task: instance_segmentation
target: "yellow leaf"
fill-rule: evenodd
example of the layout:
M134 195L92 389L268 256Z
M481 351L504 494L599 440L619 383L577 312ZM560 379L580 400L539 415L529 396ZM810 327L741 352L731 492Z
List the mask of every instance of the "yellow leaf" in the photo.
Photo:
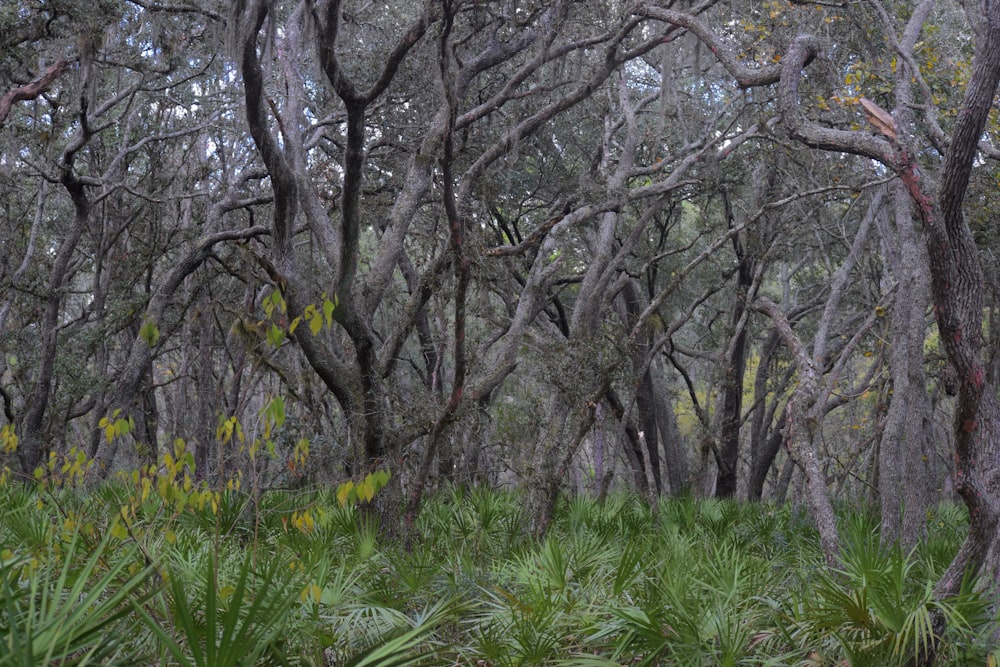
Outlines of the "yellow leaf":
M349 495L354 486L353 481L349 480L337 488L337 498L340 505L342 507L346 506Z
M322 589L315 583L309 583L303 590L301 594L301 599L303 603L318 603L322 595Z
M373 499L375 492L374 486L366 481L358 485L358 495L359 499L369 502Z
M324 316L325 316L327 326L332 326L332 315L336 307L335 302L325 298L323 305Z

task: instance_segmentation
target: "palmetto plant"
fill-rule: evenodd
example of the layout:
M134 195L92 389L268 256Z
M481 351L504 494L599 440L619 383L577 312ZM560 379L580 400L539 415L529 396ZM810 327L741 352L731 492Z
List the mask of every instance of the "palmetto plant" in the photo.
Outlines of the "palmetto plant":
M138 664L137 647L128 642L135 624L131 605L144 603L156 590L157 578L152 567L136 567L135 549L113 550L107 537L97 545L88 545L79 531L74 531L66 542L57 541L41 553L17 553L0 560L0 638L0 667L38 667L47 665Z
M180 667L234 667L285 663L280 638L289 618L292 605L298 600L298 591L293 589L291 576L272 562L259 569L254 567L252 553L242 560L231 583L221 577L216 554L210 553L195 585L180 572L172 571L159 604L143 606L137 604L132 607L158 640L161 647Z
M558 507L547 536L539 541L526 532L523 504L517 492L451 488L429 498L410 548L387 540L350 505L342 507L332 491L268 492L252 499L233 493L213 506L190 506L181 513L165 510L155 493L137 504L128 485L107 485L81 497L5 487L0 522L0 638L0 666L126 664L196 667L278 664L371 667L442 665L610 667L614 665L903 665L936 638L941 664L984 664L992 626L987 603L970 579L956 598L934 601L929 588L960 543L965 525L964 513L945 506L936 511L930 535L910 554L880 547L876 523L865 513L845 508L842 514L843 558L839 571L827 572L811 522L790 508L688 499L662 500L655 511L634 496L613 493L604 503L588 497L566 498ZM93 538L125 504L136 508L129 533ZM933 638L934 617L945 619L946 636Z
M845 523L840 569L813 568L813 585L801 587L789 600L784 612L777 615L775 626L782 629L788 641L797 645L805 652L818 656L842 655L852 667L905 665L928 652L933 645L941 664L984 664L986 639L992 629L987 599L975 591L972 579L965 581L959 595L945 600L935 600L931 585L940 572L927 571L915 552L905 554L896 546L883 546L880 542L877 524L865 513L852 513ZM949 629L943 638L935 634L940 624Z
M421 610L410 616L389 612L385 609L368 608L364 613L371 619L377 618L381 613L385 613L384 617L377 620L378 624L386 624L367 645L354 651L352 656L337 664L344 664L350 667L408 667L412 665L436 664L436 657L441 647L431 636L434 631L461 610L452 600L445 600Z
M50 542L52 522L47 512L41 510L37 496L19 485L12 487L0 489L0 502L3 508L2 521L0 521L0 545L18 545L23 549L45 549Z

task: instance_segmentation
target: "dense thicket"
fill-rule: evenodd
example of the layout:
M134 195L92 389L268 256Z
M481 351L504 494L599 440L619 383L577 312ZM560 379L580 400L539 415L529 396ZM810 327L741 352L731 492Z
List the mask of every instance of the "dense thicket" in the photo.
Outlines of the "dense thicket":
M211 486L248 478L261 487L359 480L376 469L393 473L378 510L390 525L412 526L428 483L520 484L530 491L532 524L544 532L562 489L601 494L620 484L647 497L688 493L808 503L831 563L840 557L831 498L880 504L884 540L911 545L922 535L929 505L957 491L972 511L972 531L938 593L954 592L966 566L1000 569L996 389L1000 376L992 221L997 174L995 93L1000 44L1000 9L924 1L918 5L708 2L683 6L612 2L264 2L6 2L0 46L0 325L4 454L7 473L26 479L82 467L95 479L190 452L193 476Z

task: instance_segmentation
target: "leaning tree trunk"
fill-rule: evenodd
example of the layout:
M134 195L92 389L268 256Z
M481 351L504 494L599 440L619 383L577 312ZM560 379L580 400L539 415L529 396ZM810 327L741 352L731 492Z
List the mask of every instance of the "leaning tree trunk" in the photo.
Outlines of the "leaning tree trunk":
M665 365L661 356L658 352L648 371L653 389L653 397L655 404L656 420L663 449L663 467L666 473L667 493L672 496L680 496L689 492L689 467L684 439L681 434L673 404L667 386Z
M804 119L798 108L798 84L802 69L816 56L815 42L807 37L797 39L783 61L781 108L792 137L812 146L856 153L881 161L894 170L908 190L926 233L933 299L941 341L957 374L959 388L955 411L955 487L969 509L970 527L965 541L933 591L940 600L957 592L966 573L982 573L993 589L1000 573L1000 420L996 389L987 382L982 335L984 283L977 247L962 210L972 168L1000 77L1000 1L984 3L972 73L946 154L936 194L928 191L913 153L898 138L893 117L869 103L866 108L869 118L885 139L862 133L829 130Z
M662 494L663 488L659 450L660 443L657 405L652 374L653 365L644 363L652 350L650 336L638 339L629 352L635 377L635 409L637 426L636 445L633 450L638 460L638 472L644 483L636 486L644 487L650 497ZM649 300L644 298L639 283L633 279L626 282L622 293L623 299L622 315L633 327Z
M930 428L930 403L927 393L923 349L926 330L926 314L930 296L927 269L928 263L920 231L914 223L912 204L906 188L898 181L893 190L895 230L891 230L887 215L879 218L888 260L898 284L891 322L892 348L890 358L891 389L887 414L880 435L877 487L881 503L882 540L885 545L898 542L907 550L923 536L926 510L931 501L934 481L928 473L931 449ZM914 117L914 64L911 58L903 57L896 68L893 117L905 128L916 128ZM912 53L920 37L921 27L935 7L933 0L924 0L915 7L895 47L899 53ZM893 20L876 5L887 34L895 39L896 26Z
M771 382L771 371L780 340L780 336L776 328L771 330L761 349L754 381L754 395L757 403L752 410L750 442L751 468L747 494L749 500L758 501L762 500L764 487L769 473L780 450L787 421L786 408L780 406L780 402L777 398L767 401L769 383ZM775 396L781 396L791 379L793 369L789 368L775 390ZM779 407L781 411L776 417Z
M29 479L36 466L40 463L47 447L45 443L45 414L50 400L54 378L60 315L63 302L63 294L70 270L71 260L88 224L92 203L87 194L85 182L75 172L77 155L89 142L96 132L92 124L97 120L88 113L91 101L90 84L93 77L92 62L80 61L81 83L79 128L67 145L60 159L60 182L65 188L72 202L74 215L72 223L58 247L48 281L41 335L41 346L38 371L23 423L22 440L18 453L22 471ZM6 114L5 110L0 117L0 123Z
M60 315L63 302L63 293L71 259L87 225L91 205L84 189L84 184L72 173L74 150L64 159L62 181L72 200L74 208L74 219L68 232L59 245L49 277L46 296L42 330L39 368L24 419L22 442L19 451L22 472L30 479L33 471L41 462L47 448L45 441L45 415L50 399L54 378ZM89 134L82 132L79 147L85 144ZM81 114L86 115L86 106Z
M874 313L855 332L850 341L841 349L837 360L828 376L824 377L832 321L849 284L851 274L860 257L883 198L883 190L876 190L857 231L849 253L831 279L830 291L813 340L811 354L792 327L786 314L773 302L763 297L757 300L756 306L771 318L780 336L792 355L798 374L798 382L786 405L787 431L786 440L789 454L802 469L806 477L808 503L819 532L825 556L831 565L837 562L839 555L839 542L834 514L829 496L824 468L820 460L817 441L824 416L828 413L828 398L836 385L843 366L860 339L875 322Z
M786 443L789 455L801 468L805 474L807 502L820 535L821 545L827 561L831 566L837 562L839 555L839 541L834 512L828 493L824 469L820 462L817 440L824 411L818 404L821 399L821 380L822 370L806 350L801 340L792 328L783 311L774 303L765 298L760 298L756 305L772 319L780 335L792 354L799 374L798 382L786 404L787 426Z
M984 3L972 72L941 171L941 179L936 193L928 191L913 153L897 135L895 122L891 115L868 102L865 107L871 123L883 137L863 132L831 130L806 119L799 108L798 87L802 69L815 58L818 49L812 36L797 37L782 61L779 97L783 121L791 137L815 148L848 152L878 160L895 171L907 189L926 232L933 298L941 341L957 374L959 386L955 412L955 487L969 509L970 526L967 538L934 590L939 599L957 593L966 572L983 573L992 584L1000 574L1000 466L1000 411L995 388L987 382L982 335L984 283L977 247L962 210L972 168L1000 77L1000 1Z
M718 469L715 490L716 497L734 497L737 491L740 437L741 426L743 422L742 405L748 350L747 336L748 312L747 304L752 298L755 269L755 259L748 254L742 235L737 234L732 237L733 250L738 263L733 308L731 315L731 336L723 357L723 380L718 450L715 456ZM723 195L727 220L731 230L735 227L731 202L728 196Z

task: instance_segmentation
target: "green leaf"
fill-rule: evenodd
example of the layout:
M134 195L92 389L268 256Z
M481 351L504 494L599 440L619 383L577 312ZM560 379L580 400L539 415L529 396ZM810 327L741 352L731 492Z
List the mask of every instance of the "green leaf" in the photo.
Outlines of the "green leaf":
M327 326L332 326L332 316L336 306L335 302L327 298L323 303L323 310Z
M156 345L160 337L160 333L154 322L147 319L140 329L139 334L141 339L151 348Z
M38 559L30 577L21 578L31 559L26 555L22 561L6 560L0 564L0 628L7 637L0 641L0 665L138 664L140 657L127 655L129 647L121 638L129 629L128 621L134 604L143 604L157 592L152 567L146 567L130 575L128 569L136 562L134 548L118 554L123 545L110 546L115 537L108 531L98 545L87 544L78 532L74 531L62 554L53 549Z
M215 554L211 554L201 580L205 582L205 595L189 592L184 575L172 571L163 609L170 610L167 622L159 620L143 607L135 608L142 620L157 637L161 646L183 667L237 667L260 664L265 653L272 649L288 621L291 607L299 599L287 574L279 575L280 563L275 559L261 572L253 568L253 552L248 552L239 569L235 583L222 584Z
M426 664L434 655L434 650L421 651L422 645L430 644L428 635L446 618L446 606L442 604L424 613L425 618L414 627L397 636L378 643L348 661L345 667L407 667L411 665Z
M285 337L285 332L275 324L273 323L268 327L267 339L270 345L275 348L280 347Z
M386 470L377 470L369 475L370 481L377 491L385 487L391 477L391 473Z
M263 299L262 306L266 316L269 320L274 315L275 311L283 313L287 312L287 306L280 291L278 289L274 289L268 296Z
M286 416L284 402L282 396L274 396L269 402L265 410L265 414L273 423L277 428L284 424Z

